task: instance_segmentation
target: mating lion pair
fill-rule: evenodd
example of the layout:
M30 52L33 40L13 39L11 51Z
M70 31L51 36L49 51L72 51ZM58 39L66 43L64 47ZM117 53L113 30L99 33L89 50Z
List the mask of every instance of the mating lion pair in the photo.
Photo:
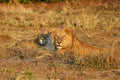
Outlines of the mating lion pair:
M105 54L109 52L110 51L106 48L101 48L93 46L90 45L86 43L79 40L78 39L77 37L73 35L73 31L71 29L65 28L62 29L58 28L54 28L50 30L49 29L48 33L44 33L46 34L42 33L42 34L38 36L38 40L40 44L41 45L45 45L47 48L49 45L49 49L54 48L54 50L57 50L60 54L64 54L68 51L70 50L72 52L77 56L79 57L83 57L87 55L92 55Z

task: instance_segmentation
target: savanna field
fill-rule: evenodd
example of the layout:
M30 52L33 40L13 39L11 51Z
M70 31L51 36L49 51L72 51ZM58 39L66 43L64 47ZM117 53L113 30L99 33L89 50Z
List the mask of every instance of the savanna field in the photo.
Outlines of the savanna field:
M120 80L120 0L72 0L70 1L45 2L35 3L19 3L15 2L5 3L0 3L0 80ZM69 51L65 54L61 56L58 54L56 50L48 50L45 46L41 46L35 41L39 33L45 31L51 30L53 28L57 28L61 26L61 25L72 30L75 36L81 41L92 46L95 46L99 48L105 48L109 50L108 55L87 56L87 57L83 59L79 59Z

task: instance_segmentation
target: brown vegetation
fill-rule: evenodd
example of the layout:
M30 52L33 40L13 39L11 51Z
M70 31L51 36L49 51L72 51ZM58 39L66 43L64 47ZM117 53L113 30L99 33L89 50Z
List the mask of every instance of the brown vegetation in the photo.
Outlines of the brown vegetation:
M34 5L32 4L25 5L11 6L4 4L0 4L0 79L3 80L15 80L22 76L29 80L71 80L69 79L76 80L91 80L95 79L100 80L119 80L120 78L120 52L120 16L120 10L118 2L117 4L109 5L112 3L106 2L107 3L92 6L87 4L89 3L82 0L84 2L79 2L80 0L78 2L76 1L54 4L56 3L47 4L43 3ZM58 27L62 24L61 23L65 24L67 28L74 30L75 35L81 42L85 42L85 44L89 44L93 46L104 48L110 48L114 41L115 42L113 48L115 48L115 55L108 55L106 56L102 55L94 56L92 57L88 56L82 60L79 60L76 56L70 55L74 53L68 51L64 56L60 56L55 52L57 51L52 51L40 46L34 42L38 34L41 30L42 26L43 27L49 30L50 29L54 27ZM92 0L91 4L96 3L94 4L99 4L97 3Z

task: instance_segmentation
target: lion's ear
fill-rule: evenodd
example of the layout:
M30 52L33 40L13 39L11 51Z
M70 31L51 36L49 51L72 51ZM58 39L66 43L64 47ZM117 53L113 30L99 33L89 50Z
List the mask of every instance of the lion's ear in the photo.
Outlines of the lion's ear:
M65 30L64 28L65 33L67 34L71 34L72 31L70 29L66 28Z

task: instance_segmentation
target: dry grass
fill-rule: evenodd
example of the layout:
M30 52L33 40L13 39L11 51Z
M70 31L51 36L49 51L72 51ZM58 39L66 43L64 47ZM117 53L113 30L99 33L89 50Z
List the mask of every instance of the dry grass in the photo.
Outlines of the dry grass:
M41 74L38 76L43 76L35 80L42 79L40 80L50 79L57 80L55 79L66 80L77 80L80 78L81 80L85 79L89 80L95 78L87 77L91 74L82 78L78 77L80 76L84 76L84 74L80 73L83 70L104 70L102 71L107 70L120 69L120 58L119 60L120 55L119 50L120 52L120 37L119 39L120 33L119 34L120 27L120 8L119 4L117 4L113 3L111 8L108 3L104 4L95 5L94 0L89 6L85 6L80 3L79 2L79 0L78 1L78 2L73 1L71 3L65 2L62 8L50 8L52 9L45 8L46 4L42 4L42 7L38 8L33 5L30 5L33 7L27 7L27 8L21 5L17 6L10 6L6 5L4 6L0 6L0 55L1 63L0 67L10 67L16 68L17 71L13 72L9 69L5 68L6 69L2 72L1 71L0 74L2 73L1 79L19 80L19 77L25 77L29 80L34 73L28 71L21 73L21 71L25 71L26 68L32 69L37 74ZM80 60L75 56L74 56L69 52L63 56L58 55L53 53L55 53L56 52L52 52L52 54L47 50L35 44L34 44L33 40L35 39L37 34L41 31L41 27L49 28L48 29L52 27L59 27L61 23L64 23L67 27L75 29L79 29L81 30L80 34L83 36L84 42L86 39L91 40L93 39L96 40L96 44L102 44L102 42L98 43L100 39L103 40L103 35L105 35L105 39L114 41L115 39L119 42L116 43L117 50L114 55L100 55L92 57L87 55L84 59ZM13 60L6 62L1 59L10 59L13 58ZM112 34L111 32L107 34L104 34L112 30L117 31ZM92 30L101 31L100 33L98 31L98 33L94 31L92 33ZM86 37L83 35L87 35L89 34L91 36ZM87 32L87 30L91 30L91 32ZM106 43L109 44L106 46L110 46L110 43ZM11 77L9 73L13 73L11 74L12 76ZM71 4L75 6L71 7ZM110 77L109 79L115 79ZM114 38L113 40L111 39L109 38ZM4 39L3 43L1 41ZM26 60L31 60L27 62ZM107 80L108 79L103 79L103 80ZM81 34L82 32L83 30L83 34ZM21 62L18 61L21 60ZM76 70L78 71L73 71Z
M110 53L105 55L101 54L94 56L87 55L81 59L80 58L75 56L75 55L72 54L74 53L68 52L67 53L61 56L60 54L57 54L55 57L56 60L59 60L65 62L67 65L68 63L70 68L75 68L81 71L82 70L87 70L85 69L90 70L108 70L115 69L119 69L120 65L120 58L119 60L120 55L119 52L114 54L112 54Z
M33 8L26 8L22 6L15 7L13 6L1 7L0 10L0 14L2 19L0 20L0 24L9 26L22 27L41 27L42 24L45 27L55 27L62 22L66 24L66 26L73 28L88 28L93 29L98 27L102 27L102 29L108 29L115 26L119 26L120 24L119 7L107 8L106 7L103 11L101 7L104 7L104 5L100 5L101 10L100 11L98 7L92 7L94 6L88 7L84 7L80 8L81 7L82 6L78 6L79 8L73 8L68 4L67 5L63 7L59 10L55 10L51 9L47 10L44 8L37 9L37 10ZM73 3L76 5L78 5L74 3L76 2Z

